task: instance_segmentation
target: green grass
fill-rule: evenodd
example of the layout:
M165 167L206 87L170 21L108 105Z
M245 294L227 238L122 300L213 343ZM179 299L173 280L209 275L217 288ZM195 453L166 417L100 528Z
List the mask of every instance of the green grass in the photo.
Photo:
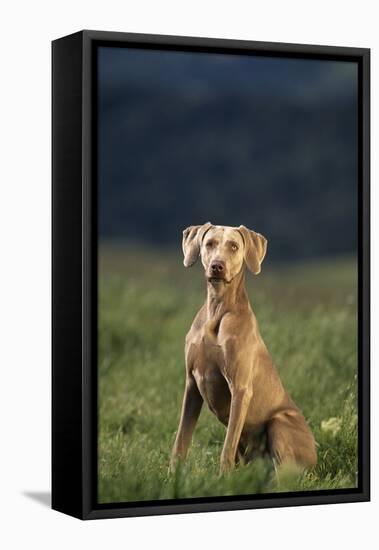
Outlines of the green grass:
M349 259L272 269L267 259L259 276L248 275L249 294L263 336L287 389L309 422L318 444L318 465L300 477L291 472L284 473L278 482L269 461L258 460L220 477L218 463L226 430L204 406L195 431L188 458L178 469L175 475L168 475L169 457L178 423L184 384L184 363L183 348L185 335L206 293L200 265L186 270L179 255L149 250L107 247L100 250L99 327L99 503L246 494L294 490L312 490L355 487L357 470L357 351L356 264Z

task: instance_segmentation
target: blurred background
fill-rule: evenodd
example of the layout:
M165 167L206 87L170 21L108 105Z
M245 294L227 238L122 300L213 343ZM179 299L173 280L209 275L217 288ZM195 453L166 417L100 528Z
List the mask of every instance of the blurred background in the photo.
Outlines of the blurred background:
M267 57L242 56L102 47L99 51L98 67L99 127L98 173L100 239L110 241L130 241L167 247L177 247L184 227L209 221L222 225L245 225L262 233L269 239L269 260L289 260L355 253L357 244L357 69L356 63Z
M99 502L116 502L272 492L280 490L311 490L355 487L357 470L357 105L357 66L347 62L210 54L104 47L98 53L99 306ZM318 465L304 476L278 485L270 462L257 462L237 469L228 476L219 477L218 463L226 430L204 406L187 462L175 477L166 475L169 457L179 419L184 382L184 337L205 297L205 286L200 261L191 269L183 268L181 247L182 229L208 221L221 225L245 225L268 238L268 250L260 275L246 277L248 291L263 337L289 393L302 410L318 441Z

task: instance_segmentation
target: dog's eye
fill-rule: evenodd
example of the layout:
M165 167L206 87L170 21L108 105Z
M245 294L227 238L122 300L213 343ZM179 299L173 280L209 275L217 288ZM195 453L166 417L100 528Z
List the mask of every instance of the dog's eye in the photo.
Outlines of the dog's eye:
M213 244L213 241L207 241L206 246L208 248L212 248Z
M236 244L232 244L231 247L232 251L235 252L238 250L238 246Z

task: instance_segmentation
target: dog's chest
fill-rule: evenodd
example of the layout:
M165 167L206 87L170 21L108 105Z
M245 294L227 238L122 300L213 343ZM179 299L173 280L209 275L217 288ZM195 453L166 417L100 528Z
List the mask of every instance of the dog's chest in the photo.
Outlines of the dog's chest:
M201 338L196 344L192 344L189 349L188 358L191 363L192 369L191 369L200 393L211 410L222 420L227 416L230 404L230 395L229 388L223 373L225 364L224 353L221 346L209 343L206 338Z

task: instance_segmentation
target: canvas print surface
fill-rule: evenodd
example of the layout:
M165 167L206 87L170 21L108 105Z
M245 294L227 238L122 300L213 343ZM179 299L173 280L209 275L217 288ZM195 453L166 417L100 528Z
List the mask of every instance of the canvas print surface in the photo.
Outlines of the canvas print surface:
M97 49L98 299L98 503L111 503L357 488L357 380L358 106L358 74L355 62L253 55L239 55L105 46Z

